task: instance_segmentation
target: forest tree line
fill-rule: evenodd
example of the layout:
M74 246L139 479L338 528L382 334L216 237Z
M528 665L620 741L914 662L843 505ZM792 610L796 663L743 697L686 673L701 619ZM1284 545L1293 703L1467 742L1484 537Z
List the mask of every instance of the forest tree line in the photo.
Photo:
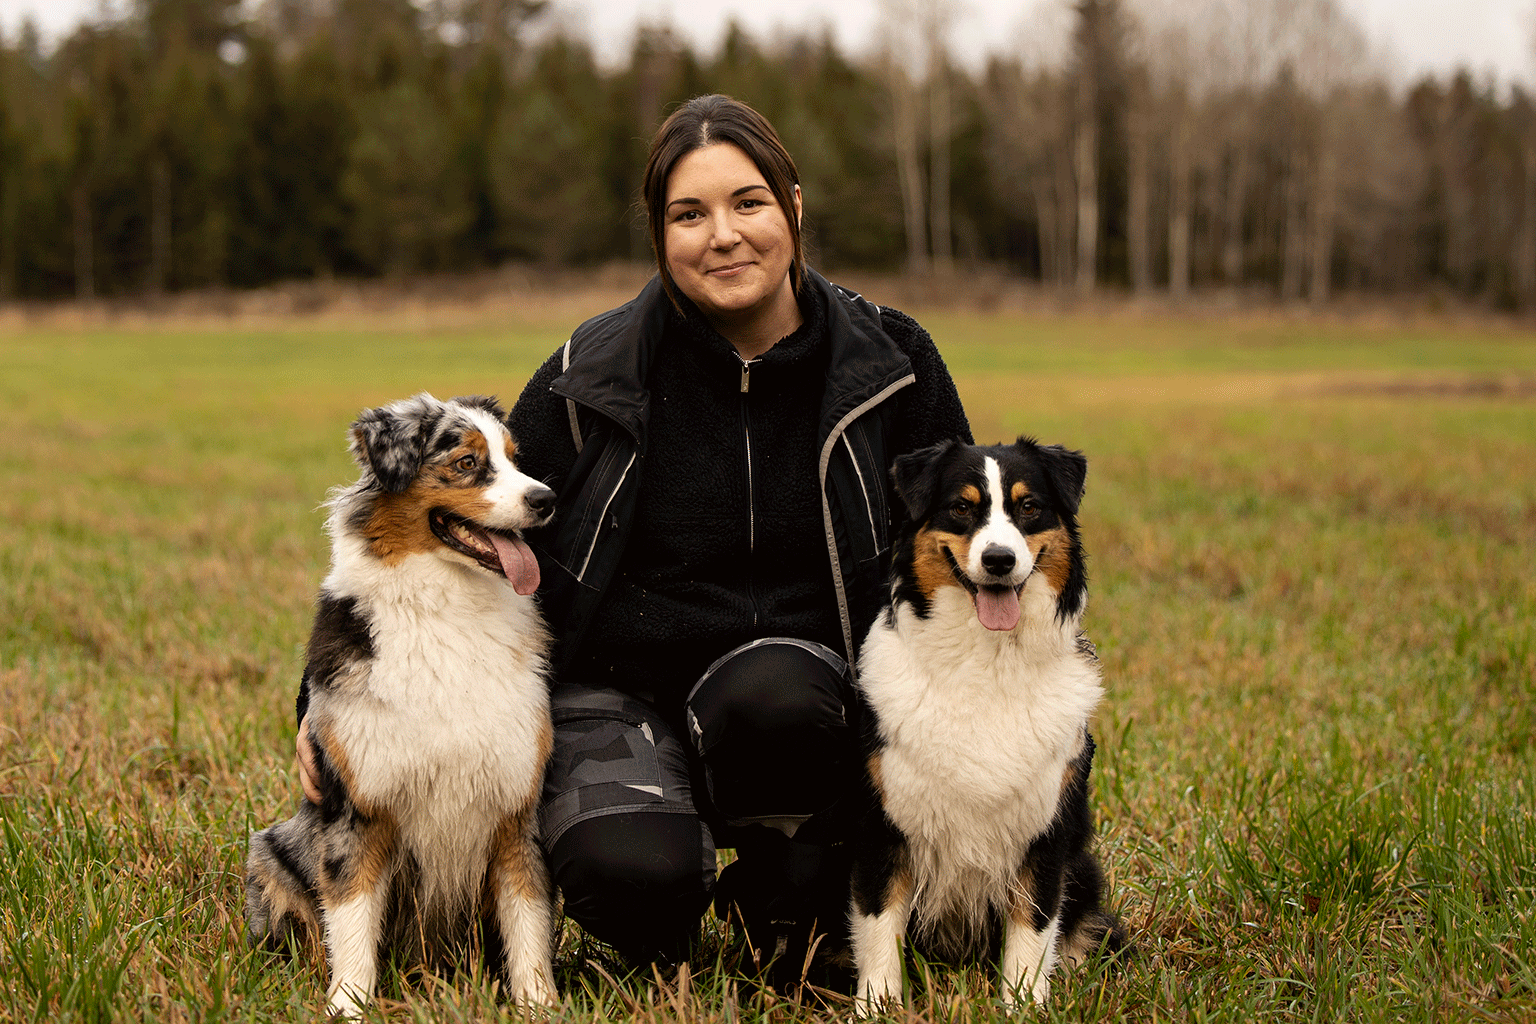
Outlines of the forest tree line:
M560 268L650 256L635 203L649 135L681 99L721 91L750 102L774 122L802 172L809 248L819 266L947 274L984 264L1081 293L1104 287L1176 295L1214 287L1317 303L1342 290L1390 294L1429 289L1506 309L1536 306L1536 104L1528 93L1463 73L1393 89L1371 63L1366 39L1331 0L1059 0L1059 17L973 68L956 62L946 42L954 0L884 0L879 46L849 55L824 31L759 38L733 26L713 52L700 52L667 27L638 28L624 61L599 63L588 42L552 26L547 0L137 0L122 17L86 23L46 52L30 28L0 42L0 298L100 297L211 287L250 287L291 279L467 271L517 261Z

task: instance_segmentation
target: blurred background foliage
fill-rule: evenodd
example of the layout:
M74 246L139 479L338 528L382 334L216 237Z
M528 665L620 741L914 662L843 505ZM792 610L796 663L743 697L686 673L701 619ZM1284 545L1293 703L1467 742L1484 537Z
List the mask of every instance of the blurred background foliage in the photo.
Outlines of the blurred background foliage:
M828 31L760 39L735 26L713 53L698 52L667 27L639 27L624 60L599 63L589 42L560 29L545 0L132 0L45 49L30 28L0 42L0 298L93 298L312 279L468 271L516 261L559 268L649 257L635 202L648 136L681 99L721 91L753 103L776 124L803 174L812 257L825 268L947 274L980 264L1085 294L1101 287L1140 292L1228 288L1284 300L1321 302L1342 291L1384 295L1428 291L1505 310L1536 307L1536 102L1524 92L1465 74L1394 88L1373 66L1366 38L1334 0L1060 0L1056 22L972 68L955 61L945 40L956 0L883 0L879 46L858 54L841 52Z

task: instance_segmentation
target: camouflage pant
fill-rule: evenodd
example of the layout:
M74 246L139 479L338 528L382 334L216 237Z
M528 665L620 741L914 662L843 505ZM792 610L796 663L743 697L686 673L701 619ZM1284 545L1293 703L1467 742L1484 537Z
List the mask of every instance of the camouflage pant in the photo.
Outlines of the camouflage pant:
M667 945L657 934L694 928L714 885L716 840L727 846L761 828L821 843L835 824L826 813L857 771L857 738L847 719L854 692L845 660L818 644L774 637L742 646L721 658L698 680L687 699L682 723L670 720L651 704L617 690L561 685L551 694L555 736L541 810L541 835L569 914L589 931L637 959L648 955L645 944Z

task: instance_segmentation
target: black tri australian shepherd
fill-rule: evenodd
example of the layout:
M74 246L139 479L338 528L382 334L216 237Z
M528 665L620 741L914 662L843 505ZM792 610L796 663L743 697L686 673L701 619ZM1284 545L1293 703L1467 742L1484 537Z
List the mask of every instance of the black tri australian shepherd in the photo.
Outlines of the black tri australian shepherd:
M521 1003L552 1003L552 893L535 830L536 807L552 738L546 678L549 638L532 596L539 583L539 566L520 532L550 520L556 494L516 469L514 444L494 399L471 397L442 402L423 394L363 413L351 428L351 451L362 471L356 483L333 492L328 503L333 562L322 585L307 653L308 726L324 800L250 838L246 877L248 934L253 944L285 949L289 937L323 936L329 969L328 1003L332 1015L356 1017L371 998L384 952L426 963L452 961L483 935L485 951L501 960L506 992Z
M1050 975L1059 960L1077 961L1102 946L1118 949L1125 943L1121 926L1100 906L1102 875L1093 853L1088 781L1094 746L1087 725L1102 692L1098 662L1079 625L1086 601L1086 575L1076 516L1087 471L1083 454L1021 438L1011 446L979 447L950 442L899 458L893 468L894 484L910 515L894 550L890 606L865 639L858 677L865 702L869 811L856 833L851 928L861 1014L902 999L903 941L910 929L919 948L952 962L1001 949L1000 993L1005 1004L1046 999Z

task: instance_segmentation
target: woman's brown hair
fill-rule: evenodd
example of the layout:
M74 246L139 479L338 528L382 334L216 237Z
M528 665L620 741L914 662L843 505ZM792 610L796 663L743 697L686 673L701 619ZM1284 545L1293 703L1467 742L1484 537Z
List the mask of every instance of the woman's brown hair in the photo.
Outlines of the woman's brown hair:
M643 181L642 196L646 208L653 250L664 287L675 306L679 304L678 291L666 266L664 234L667 181L673 169L682 158L695 150L725 142L737 146L750 158L763 177L785 215L793 242L792 287L798 295L804 259L800 226L795 213L794 191L800 180L794 163L767 119L745 103L719 93L689 99L666 119L653 138Z

